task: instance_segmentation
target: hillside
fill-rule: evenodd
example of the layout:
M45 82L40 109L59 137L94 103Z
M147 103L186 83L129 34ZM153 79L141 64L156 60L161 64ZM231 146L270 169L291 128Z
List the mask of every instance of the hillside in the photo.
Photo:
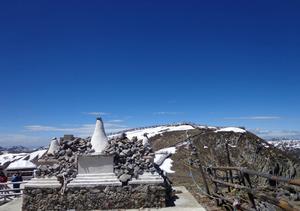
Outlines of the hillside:
M225 146L226 140L228 142L231 164L231 166L236 166L245 167L260 172L274 174L289 178L300 177L300 161L294 155L277 148L260 138L254 134L239 128L235 129L226 129L218 130L214 128L205 128L201 127L187 131L181 131L167 132L162 135L158 135L152 138L151 142L155 150L159 150L165 148L173 146L176 148L176 153L172 155L172 171L176 172L168 175L175 185L183 185L187 187L201 203L206 204L210 211L214 203L203 196L204 187L200 171L196 168L190 167L191 162L195 164L200 163L205 167L212 166L228 166L227 157ZM199 156L199 159L192 159L191 152L188 148L191 142L194 145ZM252 178L252 183L262 186L268 185L268 180L264 179ZM288 197L294 197L289 192ZM188 132L189 141L186 141Z
M163 125L150 127L140 128L124 131L129 139L135 136L139 139L143 139L145 133L150 138L150 142L153 148L156 153L154 161L158 163L164 153L172 155L165 160L161 165L161 169L165 171L175 186L183 185L192 193L197 200L203 204L210 210L216 210L221 209L216 206L214 201L205 196L202 178L197 164L201 164L205 168L212 166L229 166L226 149L226 142L229 148L230 166L234 166L245 167L260 172L272 174L289 178L300 178L300 159L289 151L281 150L287 148L279 147L275 144L271 144L252 133L242 128L230 127L225 128L201 126L193 124L177 124L175 125ZM253 178L252 182L261 186L268 184L268 179L263 179ZM120 136L122 132L109 135L110 139L116 136ZM20 158L14 156L10 159L16 163ZM289 193L286 193L288 199L293 196ZM196 160L193 153L200 155ZM191 145L195 151L190 151ZM24 154L22 157L28 156L30 154ZM213 188L212 184L209 184L211 189Z

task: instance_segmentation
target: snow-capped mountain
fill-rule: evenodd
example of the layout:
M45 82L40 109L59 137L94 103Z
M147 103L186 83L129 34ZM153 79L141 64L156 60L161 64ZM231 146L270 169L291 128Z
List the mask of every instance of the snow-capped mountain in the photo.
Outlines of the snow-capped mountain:
M281 139L280 139L273 139L267 142L270 144L271 144L276 147L282 150L287 151L293 153L296 157L300 159L300 140Z
M12 146L10 147L0 147L0 152L7 151L7 152L16 153L28 152L33 151L33 150L27 147L21 146Z

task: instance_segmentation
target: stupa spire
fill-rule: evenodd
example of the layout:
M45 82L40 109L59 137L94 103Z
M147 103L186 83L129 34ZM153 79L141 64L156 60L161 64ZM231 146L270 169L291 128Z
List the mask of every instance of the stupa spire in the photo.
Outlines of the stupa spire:
M55 155L55 153L59 150L59 146L58 141L56 137L55 137L53 138L52 139L50 145L47 152L48 155Z
M96 153L100 153L104 150L108 143L108 139L105 132L104 127L104 125L102 120L99 116L96 120L95 130L94 131L91 141L92 149L94 149Z

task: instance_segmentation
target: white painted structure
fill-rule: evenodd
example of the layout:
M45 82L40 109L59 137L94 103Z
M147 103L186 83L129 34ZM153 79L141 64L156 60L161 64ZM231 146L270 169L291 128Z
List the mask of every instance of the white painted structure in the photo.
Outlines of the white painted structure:
M144 147L146 147L150 146L149 139L147 135L147 134L146 132L143 136L142 143Z
M102 153L105 148L106 147L108 143L108 139L105 132L104 127L104 126L103 122L101 118L97 118L95 128L91 141L92 149L94 149L96 153Z
M54 155L56 151L57 152L59 150L59 146L57 138L53 138L50 144L49 148L47 152L48 155Z

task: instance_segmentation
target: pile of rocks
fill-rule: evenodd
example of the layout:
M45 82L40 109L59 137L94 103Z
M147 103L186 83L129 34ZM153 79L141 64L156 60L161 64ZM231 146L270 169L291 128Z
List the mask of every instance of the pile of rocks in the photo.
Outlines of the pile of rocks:
M84 139L70 135L67 135L59 139L57 150L52 154L47 154L42 158L43 164L39 166L36 172L36 176L41 177L49 176L49 177L53 176L64 177L69 178L76 177L77 172L77 168L76 155L88 154L94 152L91 148L91 138Z
M132 139L128 139L124 133L121 136L113 138L114 139L109 140L109 143L104 152L107 154L115 156L114 162L114 166L115 172L117 176L121 182L125 183L133 178L137 178L145 172L149 172L153 173L156 172L156 168L154 166L154 157L155 155L152 149L149 145L143 145L143 141L136 138L138 137L133 137Z
M145 172L149 172L153 173L157 171L154 165L154 157L155 155L152 149L149 145L144 146L142 140L139 140L135 137L128 139L125 134L123 134L108 141L108 145L104 151L105 154L114 155L114 167L116 175L122 183L126 183L133 178L137 178ZM37 169L36 174L38 177L53 176L68 178L75 178L77 174L77 166L76 155L90 154L95 151L91 148L91 138L84 139L71 136L65 136L59 140L57 149L52 156L52 154L46 154L43 158L43 164Z

